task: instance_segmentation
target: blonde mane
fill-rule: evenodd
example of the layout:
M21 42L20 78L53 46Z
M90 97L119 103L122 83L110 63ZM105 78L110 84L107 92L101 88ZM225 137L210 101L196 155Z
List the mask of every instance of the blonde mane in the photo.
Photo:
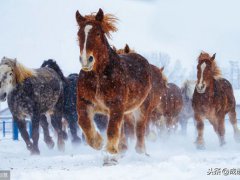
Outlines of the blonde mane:
M15 68L14 67L14 71L16 78L16 83L21 83L26 79L28 78L36 75L36 72L33 70L28 68L17 62Z
M217 60L215 60L211 62L211 67L213 74L214 79L218 79L222 77L222 74L220 68L217 66L216 61ZM211 56L209 54L203 51L202 51L198 58L198 60L199 62L203 60L209 60L210 62Z
M36 72L32 69L26 67L20 63L15 60L17 59L11 59L4 57L2 61L2 63L10 66L13 70L13 71L17 85L19 83L21 83L26 79L28 78L36 75Z
M110 32L116 32L118 30L115 24L117 23L118 19L117 17L112 14L105 14L103 20L99 23L101 23L101 26L104 32L107 36L109 38L111 38L111 36ZM91 15L85 15L84 18L88 21L95 21L95 19L96 13L92 13Z

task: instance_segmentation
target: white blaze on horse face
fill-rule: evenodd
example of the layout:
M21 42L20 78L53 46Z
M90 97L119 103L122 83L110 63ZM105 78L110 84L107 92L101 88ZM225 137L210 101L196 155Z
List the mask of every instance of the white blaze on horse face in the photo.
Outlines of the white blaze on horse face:
M200 88L202 87L204 82L203 81L203 73L206 67L206 63L204 62L201 66L201 75L200 80L198 84L198 87L201 87L198 89L202 89Z
M0 66L0 101L5 101L6 99L7 94L12 90L13 86L13 73L11 67L8 67L10 66L4 64Z
M82 65L85 66L88 64L88 59L86 49L86 47L88 36L89 33L92 28L92 25L86 25L84 30L85 36L84 45L82 53L81 52Z

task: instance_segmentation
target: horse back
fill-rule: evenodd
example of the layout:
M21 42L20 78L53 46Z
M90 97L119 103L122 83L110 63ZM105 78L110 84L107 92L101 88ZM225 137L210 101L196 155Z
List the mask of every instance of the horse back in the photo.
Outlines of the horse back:
M234 95L231 83L226 79L224 78L220 78L222 79L215 80L214 85L214 95L215 103L218 104L219 104L225 108L223 109L228 109L227 111L233 108L235 108L236 104Z
M9 94L8 98L8 102L11 112L16 115L22 114L32 116L34 112L40 113L45 113L50 110L51 111L54 107L63 93L63 89L61 80L55 71L49 68L41 68L36 70L36 75L28 78L24 80L21 84L17 84L13 91Z

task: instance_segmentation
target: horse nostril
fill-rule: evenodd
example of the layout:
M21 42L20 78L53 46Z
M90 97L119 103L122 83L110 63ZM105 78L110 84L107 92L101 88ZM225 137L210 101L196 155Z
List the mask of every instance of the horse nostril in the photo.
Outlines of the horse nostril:
M90 61L88 62L92 62L93 60L93 56L90 56L88 60Z
M7 95L5 92L3 96L4 96L4 99Z
M80 55L79 57L79 61L82 62L82 59Z

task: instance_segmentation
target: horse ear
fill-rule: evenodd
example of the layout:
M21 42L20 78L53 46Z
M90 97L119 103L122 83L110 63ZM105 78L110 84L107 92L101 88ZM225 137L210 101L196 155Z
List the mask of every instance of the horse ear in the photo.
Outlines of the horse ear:
M130 48L129 48L128 44L126 44L124 50L124 51L126 54L130 52Z
M76 21L78 22L79 26L81 22L85 21L85 18L80 14L78 10L76 12Z
M160 71L163 72L164 68L164 66L160 68Z
M95 17L95 20L100 21L100 22L103 21L104 17L104 14L102 9L100 8L98 12Z
M216 53L211 57L211 61L214 61L215 59Z
M117 52L117 50L115 46L112 46L113 51L116 52Z

